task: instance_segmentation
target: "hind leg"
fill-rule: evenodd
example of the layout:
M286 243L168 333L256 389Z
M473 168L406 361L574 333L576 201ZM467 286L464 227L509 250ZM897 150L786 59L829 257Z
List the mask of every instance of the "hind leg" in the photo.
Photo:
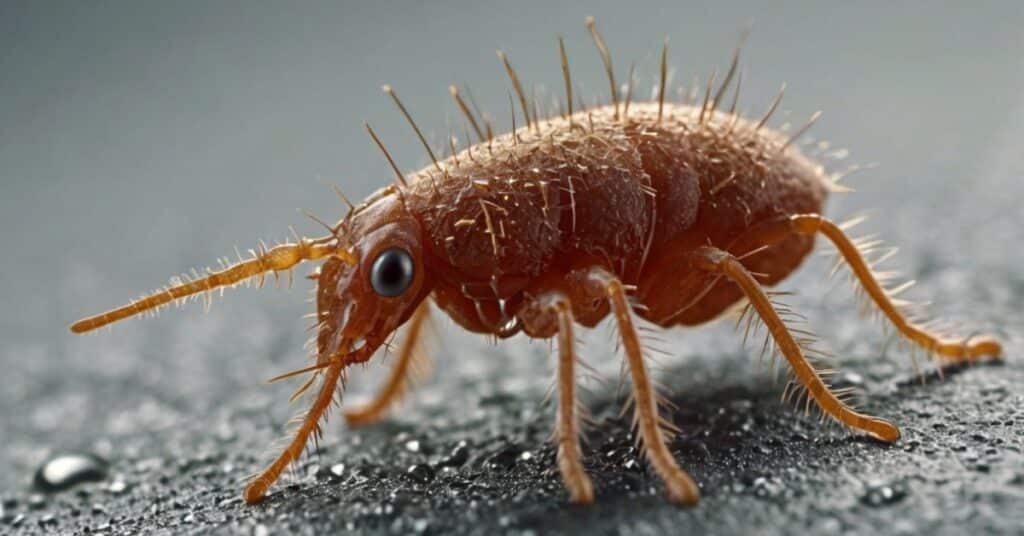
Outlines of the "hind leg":
M931 353L946 361L953 362L973 361L983 356L999 357L1001 353L1001 344L990 336L959 338L944 337L912 322L902 313L876 278L856 246L835 223L819 215L794 215L789 221L794 231L804 234L820 233L827 237L837 248L866 292L883 313L904 337Z
M379 420L387 411L391 407L400 400L409 388L411 370L415 362L421 355L420 345L424 326L429 316L429 307L425 301L416 310L411 317L395 363L387 379L372 401L363 406L345 411L344 416L348 424L352 426L360 426L370 424Z
M911 321L894 302L889 293L880 283L856 246L839 226L830 220L818 214L801 214L762 226L743 239L743 244L734 245L730 250L736 252L748 247L753 248L777 243L792 233L811 235L821 233L834 244L870 298L899 332L905 338L947 362L963 362L976 360L983 356L1000 357L1001 344L990 336L981 336L962 338L945 337Z
M693 505L699 501L700 495L698 487L689 475L681 469L666 445L666 427L672 426L659 417L657 395L644 360L641 344L631 316L631 308L627 300L623 283L603 268L593 268L588 275L588 282L595 286L593 294L608 301L617 322L633 384L634 416L646 457L655 471L665 483L669 498L674 502L684 505Z
M753 276L736 257L724 251L710 247L702 247L695 251L693 263L695 268L723 275L739 286L756 312L762 319L778 348L790 365L796 378L806 389L808 395L825 413L843 425L862 431L884 442L895 442L900 436L898 429L892 424L882 419L859 413L844 403L829 387L805 356L802 349L773 306L768 296Z

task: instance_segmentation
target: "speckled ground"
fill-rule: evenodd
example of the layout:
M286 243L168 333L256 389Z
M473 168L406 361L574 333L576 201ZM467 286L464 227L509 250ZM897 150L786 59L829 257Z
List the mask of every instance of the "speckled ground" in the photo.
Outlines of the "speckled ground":
M180 533L675 534L1019 534L1024 531L1024 230L1024 108L1021 104L1020 13L939 8L930 4L878 14L837 7L793 19L762 13L751 54L765 67L748 84L757 109L780 80L789 80L802 118L821 105L828 112L814 133L851 146L855 162L883 162L849 179L859 192L834 200L830 213L840 218L871 208L863 233L876 232L902 250L888 265L919 281L908 297L933 302L932 310L966 332L995 331L1006 344L1005 362L950 369L918 381L908 352L878 322L860 315L845 280L828 280L829 260L815 256L782 288L836 356L863 409L900 424L904 437L889 447L821 424L778 400L783 386L757 358L760 341L744 350L729 322L664 332L658 374L678 408L670 417L684 431L670 449L703 488L701 505L683 510L663 501L659 482L636 456L616 391L619 365L608 325L583 334L583 356L604 379L588 383L585 401L595 415L585 453L599 496L591 508L570 505L554 468L550 435L555 409L543 403L554 367L549 344L519 338L493 345L462 333L438 316L435 373L389 421L354 431L333 418L319 454L307 457L262 505L247 508L239 499L244 477L262 467L294 408L286 403L292 384L263 385L264 379L302 364L304 279L293 290L234 291L204 314L198 305L75 339L64 331L70 321L158 285L168 275L293 224L296 203L330 214L336 202L314 177L324 169L345 170L344 186L365 194L386 173L356 134L361 118L389 117L395 133L404 127L389 109L360 110L362 85L376 87L381 65L437 85L440 95L405 93L419 111L441 103L445 83L420 55L465 58L459 72L500 74L488 47L485 72L464 44L493 41L496 28L470 24L471 9L430 17L390 12L387 27L404 27L420 48L376 49L366 36L344 42L344 52L321 48L349 36L329 21L344 20L347 32L376 32L377 19L356 10L301 21L285 12L257 32L258 19L206 12L195 19L120 7L134 46L101 48L97 37L113 31L111 14L74 12L69 31L45 31L56 19L16 12L20 39L1 60L38 57L82 68L52 80L13 62L4 69L45 88L6 94L35 116L16 116L17 136L4 129L0 216L4 308L0 309L0 534L73 533ZM67 452L93 454L108 462L92 482L45 493L32 481L42 463ZM583 14L544 6L552 20L523 12L537 28L507 12L508 27L521 27L522 71L534 73L532 41L578 25ZM749 6L712 17L713 28L665 3L661 20L691 21L673 45L691 51L760 8ZM613 45L624 47L638 36L611 5L596 9ZM346 404L371 393L385 368L377 361L351 375ZM310 94L275 80L303 80L340 69L349 77L309 83ZM713 55L690 55L701 64L726 61L731 34ZM573 58L590 53L581 30L568 40ZM399 156L409 157L417 147L396 134ZM793 23L814 47L792 42ZM208 192L201 201L183 195L188 187ZM185 99L165 102L161 87ZM458 43L427 39L452 34Z
M265 387L253 380L287 368L301 337L272 323L264 310L232 311L226 302L207 315L191 310L88 337L60 355L27 354L13 373L22 388L3 390L5 450L4 497L0 529L15 533L51 531L126 534L142 531L274 533L283 530L312 534L338 529L372 533L540 533L592 531L618 533L708 532L717 534L814 532L937 534L1019 532L1024 525L1024 368L1013 326L1020 326L1024 282L1007 270L983 279L936 261L922 270L922 285L951 309L972 315L971 324L999 326L1009 342L1006 362L949 369L917 381L907 352L887 337L877 323L858 316L844 282L827 283L825 259L814 259L794 281L800 292L789 301L808 316L843 359L842 382L858 388L864 409L901 424L903 438L891 447L823 426L778 401L781 388L766 365L757 366L756 349L741 350L729 323L667 332L665 344L681 356L662 360L660 373L679 408L672 417L685 433L671 444L674 454L703 487L704 499L696 509L679 509L664 502L658 481L637 458L626 422L618 417L616 359L607 326L584 335L584 355L606 378L589 384L588 403L596 416L585 453L599 496L591 509L568 505L555 468L549 438L554 409L542 403L551 375L548 344L514 340L495 346L459 333L449 322L439 322L437 373L392 420L355 432L334 421L319 454L308 457L262 506L246 507L238 499L243 477L268 460L263 449L277 437L288 415L286 386ZM61 451L96 453L111 463L108 477L64 492L43 494L28 484L39 463ZM352 376L350 401L368 392L384 368L375 366ZM220 341L240 329L253 337L245 348L227 348ZM923 246L910 241L903 263ZM967 298L987 306L965 307ZM60 359L59 376L50 363Z

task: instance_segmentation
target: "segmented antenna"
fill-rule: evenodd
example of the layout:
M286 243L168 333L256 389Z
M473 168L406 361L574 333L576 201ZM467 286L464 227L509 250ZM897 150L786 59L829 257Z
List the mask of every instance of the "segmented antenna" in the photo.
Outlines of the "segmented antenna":
M389 153L368 122L364 122L364 126L367 132L377 146L382 152L398 180L402 185L407 187L408 185L404 176ZM351 204L347 199L345 199L346 203Z
M351 264L358 262L355 256L343 249L338 248L333 235L316 239L301 239L295 244L290 243L279 245L269 250L262 246L254 253L252 259L239 262L219 271L209 271L207 276L185 283L169 287L126 305L76 322L70 328L73 333L84 333L98 328L190 296L237 284L268 272L276 273L289 270L301 262L335 256Z
M519 99L526 121L527 128L531 125L531 121L530 110L528 100L515 71L510 63L506 54L502 51L498 49L497 54L498 58L502 61L507 74Z
M433 151L426 140L421 131L406 108L400 100L390 85L383 85L382 90L392 98L415 132L431 159L438 172L444 173Z
M485 137L484 134L471 111L459 93L458 87L452 84L449 88L450 94L463 114L467 119L481 142L485 141Z
M609 80L611 96L614 106L614 116L617 121L619 118L619 99L617 85L615 81L611 55L599 31L597 30L594 17L588 16L585 20L585 24L598 50L601 57Z

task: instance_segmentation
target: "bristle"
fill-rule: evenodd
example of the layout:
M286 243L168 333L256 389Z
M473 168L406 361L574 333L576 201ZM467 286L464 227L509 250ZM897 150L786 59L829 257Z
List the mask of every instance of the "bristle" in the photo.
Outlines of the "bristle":
M743 47L750 30L749 26L741 32L739 40L735 49L730 67L712 101L712 109L714 109L721 100L738 69L741 51Z
M558 40L561 66L565 85L567 110L566 117L570 122L572 121L573 109L572 86L569 64L564 44L563 38L558 35Z
M448 144L450 153L450 157L453 161L456 168L460 167L460 163L458 158L457 141L456 137L452 133L449 127Z
M462 98L456 85L450 85L449 90L451 95L460 110L471 126L481 142L482 142L486 139L483 132L470 109Z
M784 143L780 149L780 152L783 151L797 139L803 135L821 116L822 112L819 110L814 113L805 125L796 132Z
M731 135L739 120L739 115L737 111L738 102L742 83L743 74L742 70L737 75L737 82L732 102L729 111L731 118L728 128L726 132L726 136Z
M598 31L593 17L588 16L585 20L585 24L598 50L605 68L610 87L611 97L614 107L614 119L619 120L619 99L617 85L615 81L611 55L599 31Z
M513 145L518 145L519 137L517 132L516 117L515 107L513 99L510 91L508 94L510 109L511 123L512 125L511 130L511 134L513 141Z
M382 86L383 91L391 97L411 126L431 159L432 162L439 173L444 173L433 151L417 125L410 114L393 89L389 84Z
M710 76L706 87L704 99L701 107L698 122L698 124L703 125L706 117L710 117L712 111L709 106L710 104L711 91L718 73L717 68Z
M669 41L667 36L664 40L661 54L660 67L660 74L658 100L658 108L657 119L659 123L663 115L663 109L665 97L667 81L667 59L668 45Z
M338 196L347 206L349 210L349 214L346 217L352 213L356 208L354 205L337 185L332 184L331 186L332 188Z
M635 61L630 66L628 73L628 80L623 112L623 120L628 119L629 108L631 103L635 84L635 79L634 75L635 67Z
M519 99L526 121L526 126L530 127L532 122L536 120L536 117L531 121L530 108L528 104L528 100L517 75L506 54L502 51L498 49L497 56L502 62L508 76Z
M318 217L307 209L298 209L303 215L325 228L328 232L332 234L336 234L337 229L327 223ZM199 278L198 274L193 274L194 278L198 279Z
M364 128L385 157L388 163L395 175L399 183L403 186L408 186L406 179L386 148L371 127L368 122L364 122Z
M787 85L783 83L778 94L772 102L766 113L754 128L755 133L764 126L776 110L782 99Z

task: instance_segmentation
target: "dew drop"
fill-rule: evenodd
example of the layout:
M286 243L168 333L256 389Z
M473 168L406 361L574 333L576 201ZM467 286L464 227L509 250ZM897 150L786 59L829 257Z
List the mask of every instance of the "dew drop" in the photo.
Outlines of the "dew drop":
M108 492L115 495L119 495L123 493L127 490L127 483L123 480L119 479L111 482L107 489Z
M33 494L28 497L27 504L28 507L33 510L39 510L45 507L47 503L46 497L40 494Z
M429 465L423 464L417 464L408 468L406 473L409 478L419 483L424 484L429 483L435 476L435 472Z
M468 446L465 441L461 441L456 446L448 457L440 461L438 465L450 467L460 467L468 461L470 454Z
M488 466L493 469L511 470L515 466L517 459L521 453L520 449L514 445L507 445L505 448L489 458L488 462Z
M876 507L888 506L896 503L907 497L908 491L904 485L898 484L877 484L869 485L861 498L861 502L867 506Z
M107 477L108 463L95 455L87 454L63 454L52 458L41 465L35 474L33 482L35 489L46 492L55 492L65 490L81 483L88 482L101 481Z

